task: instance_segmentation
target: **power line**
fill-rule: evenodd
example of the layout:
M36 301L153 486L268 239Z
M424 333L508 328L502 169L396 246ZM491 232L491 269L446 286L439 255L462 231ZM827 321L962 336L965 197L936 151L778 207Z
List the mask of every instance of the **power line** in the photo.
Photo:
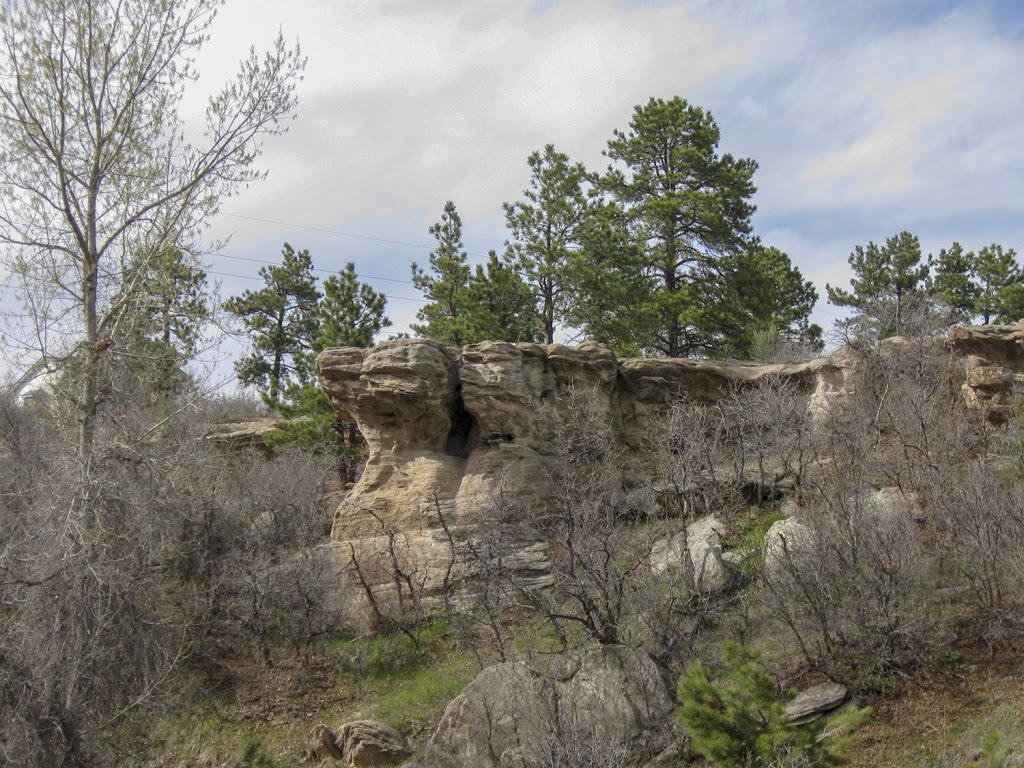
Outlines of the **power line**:
M237 256L222 253L212 254L224 258L276 266L280 266L280 262L250 257ZM360 278L401 283L413 285L412 281L401 279L359 274ZM335 274L332 270L313 267L311 271L334 275Z
M279 221L251 216L229 213L222 213L221 215L258 222L301 229L378 242L430 250L432 246L358 234L324 228Z
M247 275L241 275L210 270L203 270L208 274L224 277L228 277L248 280L263 281L262 277ZM385 298L392 300L410 301L422 303L430 303L426 300L416 298L385 295Z
M222 212L220 215L257 222L295 228L353 238L409 247L426 250L432 250L435 246L364 235L318 227L274 220L252 216ZM471 252L467 252L468 256L479 258L488 258L487 255Z

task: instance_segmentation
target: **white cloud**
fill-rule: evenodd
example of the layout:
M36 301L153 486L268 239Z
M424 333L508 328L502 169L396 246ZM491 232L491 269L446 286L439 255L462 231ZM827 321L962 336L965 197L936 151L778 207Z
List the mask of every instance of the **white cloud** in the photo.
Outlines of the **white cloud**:
M286 6L267 0L228 0L200 66L213 86L253 44L265 49L281 26L287 39L299 38L310 64L300 91L299 117L288 136L267 143L264 163L270 179L225 204L225 210L261 218L428 244L427 228L449 198L459 205L471 251L481 253L504 241L500 203L518 196L527 183L526 155L549 142L596 170L606 165L601 153L613 129L627 126L633 106L653 97L682 96L712 111L722 129L721 150L757 159L759 220L774 228L761 236L787 250L823 293L824 282L846 283L846 257L854 245L910 228L928 242L946 242L955 226L960 239L989 240L982 228L1012 239L1006 244L1024 246L1024 97L1018 83L1024 65L1024 44L994 26L985 3L965 4L960 11L936 18L923 4L914 20L896 0L833 6L806 0L665 2L634 7L614 0L436 0L298 0ZM367 274L408 278L408 261L426 258L422 249L365 247L359 241L221 218L214 230L238 232L231 252L276 255L266 244L287 239L310 248L316 258L353 260ZM409 286L380 284L395 296L416 296ZM392 301L392 315L411 317L409 302Z

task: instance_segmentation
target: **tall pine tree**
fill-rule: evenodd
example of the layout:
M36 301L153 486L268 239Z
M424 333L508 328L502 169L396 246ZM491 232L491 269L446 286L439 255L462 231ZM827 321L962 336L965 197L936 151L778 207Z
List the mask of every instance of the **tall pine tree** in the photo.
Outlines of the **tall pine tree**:
M411 325L413 332L423 337L433 339L443 344L460 347L466 343L467 335L464 313L471 274L462 240L462 222L453 201L446 201L440 221L429 227L429 233L435 238L437 245L428 256L430 272L423 270L414 262L412 266L412 280L415 287L422 291L428 303L416 313L421 323Z
M264 266L258 271L266 285L257 291L247 290L240 296L230 298L223 306L238 318L249 333L252 349L235 363L236 373L244 384L255 386L268 406L275 409L280 408L285 387L291 382L301 382L310 376L307 357L318 331L318 303L322 295L317 287L309 251L297 252L286 242L283 247L281 265Z
M658 320L655 335L647 346L670 357L706 353L722 348L723 330L716 322L723 314L711 308L724 297L707 295L710 288L723 288L726 269L725 260L746 248L751 230L754 161L718 153L719 128L709 113L677 97L667 101L653 98L635 109L627 131L615 131L605 153L613 162L600 185L624 209L633 238L642 245L645 271L656 283L648 304Z
M581 163L570 163L569 157L548 144L543 152L535 151L528 158L531 175L529 185L520 201L504 204L506 223L513 239L508 245L510 255L514 258L520 273L534 294L543 324L543 336L546 343L553 343L556 324L564 320L568 301L571 281L570 256L578 248L581 230L592 204L585 190L590 175Z

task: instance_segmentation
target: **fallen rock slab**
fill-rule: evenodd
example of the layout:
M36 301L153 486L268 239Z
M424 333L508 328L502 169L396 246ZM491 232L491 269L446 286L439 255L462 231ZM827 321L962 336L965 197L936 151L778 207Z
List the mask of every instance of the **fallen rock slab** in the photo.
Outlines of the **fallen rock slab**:
M843 685L838 683L830 682L814 686L798 693L796 697L784 709L785 717L795 724L806 724L832 713L843 705L848 700L848 689Z

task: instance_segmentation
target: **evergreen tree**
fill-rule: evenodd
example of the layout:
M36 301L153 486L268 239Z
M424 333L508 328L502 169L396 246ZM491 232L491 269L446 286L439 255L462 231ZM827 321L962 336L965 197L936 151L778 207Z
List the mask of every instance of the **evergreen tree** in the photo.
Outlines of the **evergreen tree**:
M857 310L852 318L842 323L858 336L877 340L920 330L907 322L925 312L928 299L926 290L929 268L927 263L921 264L922 254L918 238L906 230L888 239L883 247L870 242L864 247L858 245L847 260L855 274L850 282L852 291L826 286L830 302L838 306L847 306Z
M632 235L643 247L645 273L656 281L650 305L658 318L657 330L647 347L672 357L716 350L724 333L714 323L728 311L710 310L720 297L707 295L708 289L724 286L724 260L745 248L751 230L754 160L718 154L719 130L710 114L678 97L666 101L654 98L635 108L628 131L616 131L604 154L620 167L611 166L600 185L625 210Z
M569 325L581 330L587 338L609 345L620 356L639 356L651 348L651 341L657 332L659 319L651 299L655 289L655 280L645 272L645 253L624 225L624 217L614 204L604 203L593 208L580 229L580 248L569 256L569 270L573 300L567 305L566 320Z
M355 425L346 423L337 417L315 375L315 357L328 347L370 347L379 332L392 324L386 314L386 296L358 280L354 265L351 261L338 273L323 280L323 295L317 307L318 329L308 351L296 363L303 373L286 387L284 400L277 410L292 420L265 436L266 442L277 451L298 443L319 450L330 449L340 456L339 474L346 480L351 458L359 453L360 443Z
M788 697L778 695L775 679L765 670L759 654L729 642L722 649L723 674L713 682L702 662L695 662L685 670L678 683L679 719L685 731L690 735L694 749L722 767L754 768L790 764L797 765L834 766L843 764L841 753L851 732L865 721L871 712L867 709L850 709L833 719L829 725L830 737L820 740L813 725L793 725L785 715L784 708ZM791 762L779 762L780 758Z
M244 384L256 386L267 406L280 409L282 395L289 382L302 382L311 376L307 356L318 333L318 303L322 295L317 288L309 251L305 249L297 253L285 242L280 265L262 267L259 272L266 285L258 291L246 290L242 295L230 298L223 306L239 318L251 337L252 351L234 364L239 378Z
M973 272L976 288L975 315L980 315L985 325L993 321L1000 323L1015 323L1022 318L1024 309L1020 304L1021 288L1024 278L1016 259L1016 252L1012 249L1005 250L1000 244L994 244L980 249L973 263Z
M959 242L954 242L950 248L940 250L937 258L929 257L928 262L931 273L928 283L928 292L945 302L949 306L953 321L968 322L975 316L978 299L978 287L973 278L975 263L975 253L965 252Z
M103 367L104 375L101 390L106 398L110 386L126 386L125 376L132 380L137 392L151 398L172 395L186 385L189 379L183 368L197 353L204 326L210 314L210 298L205 273L195 257L176 248L167 248L153 254L144 248L134 255L126 272L127 290L112 298L112 303L124 302L126 306L111 329L109 358Z
M316 354L329 347L368 347L372 345L376 336L385 328L391 326L391 321L385 316L386 296L364 283L360 283L356 274L354 264L350 262L338 274L328 277L323 283L323 297L319 304L318 313L320 321L319 330L311 347Z
M153 383L161 394L171 394L184 380L183 366L197 354L203 327L210 315L209 298L207 291L206 274L195 257L184 253L178 248L164 250L149 260L142 279L139 300L144 337L142 344L153 367Z
M740 326L729 336L728 349L733 356L743 359L751 359L755 339L769 333L785 343L804 345L815 351L821 351L821 328L808 322L818 298L815 288L792 263L787 254L777 248L756 244L735 258L732 279L738 298L737 311L734 316Z
M540 339L541 321L534 303L534 296L529 287L519 276L513 266L500 260L492 249L486 267L477 265L472 279L467 287L464 315L465 343L488 341L532 342Z
M581 163L571 164L568 156L548 144L543 152L535 151L528 158L531 175L529 188L525 190L521 201L504 204L506 223L513 239L508 251L514 258L521 274L533 293L543 322L543 336L546 343L553 343L556 324L564 319L568 297L566 292L571 279L569 272L569 256L578 247L580 232L590 206L585 187L589 174Z
M411 325L413 331L420 336L436 340L443 344L460 347L468 342L464 314L471 274L462 242L462 223L453 201L446 201L441 219L428 229L437 242L437 247L429 253L430 272L425 272L414 262L412 266L412 279L414 286L423 292L428 302L416 315L422 323Z

